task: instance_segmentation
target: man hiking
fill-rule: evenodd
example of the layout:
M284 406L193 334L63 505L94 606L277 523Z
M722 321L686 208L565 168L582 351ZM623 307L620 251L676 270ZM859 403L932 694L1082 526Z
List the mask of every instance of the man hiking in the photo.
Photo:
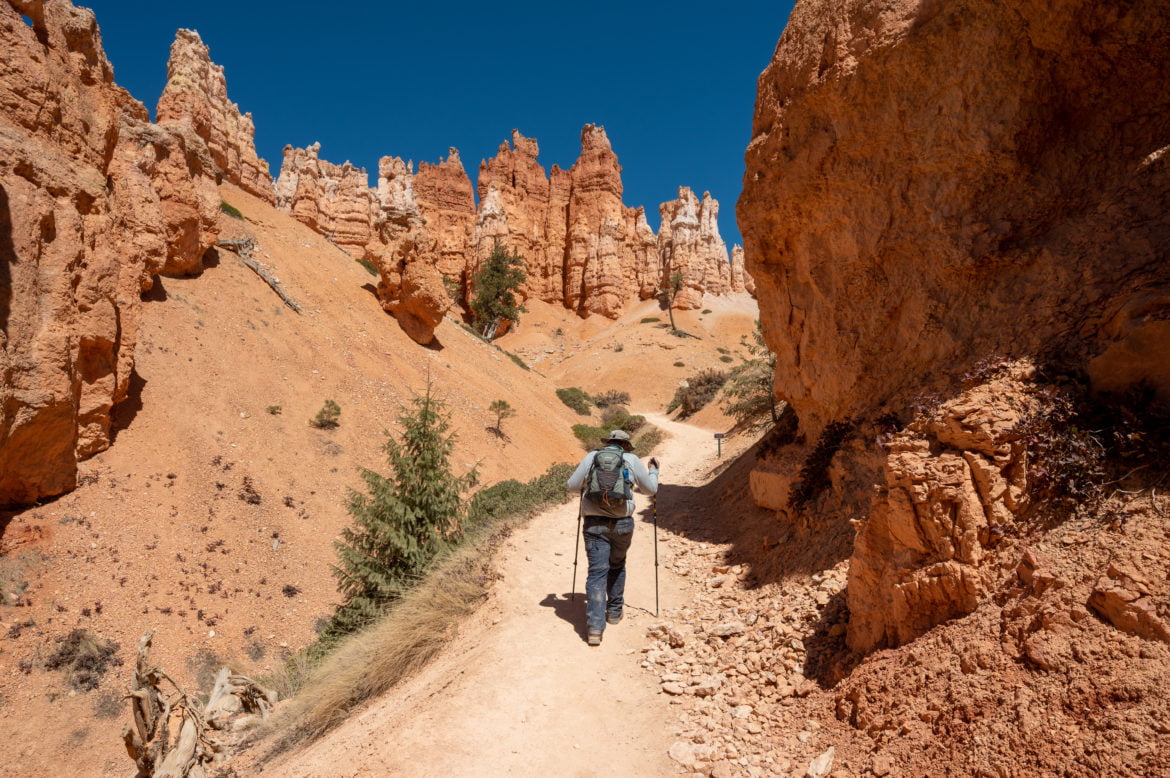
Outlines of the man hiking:
M588 561L586 614L589 646L599 646L606 624L617 624L623 616L626 555L632 539L635 506L633 486L650 495L656 494L658 487L658 461L650 458L648 469L633 452L629 434L622 430L613 430L603 442L604 447L586 455L567 482L568 490L582 492L580 514L583 520L583 535Z

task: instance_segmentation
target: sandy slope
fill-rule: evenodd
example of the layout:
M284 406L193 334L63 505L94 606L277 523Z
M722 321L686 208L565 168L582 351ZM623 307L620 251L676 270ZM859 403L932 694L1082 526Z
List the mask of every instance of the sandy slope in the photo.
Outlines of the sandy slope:
M592 649L583 642L585 552L580 555L576 599L569 602L577 505L570 503L544 513L512 537L498 563L505 577L497 583L491 599L440 658L415 678L355 715L341 728L310 747L265 766L265 774L285 776L478 776L482 775L653 776L676 773L677 768L667 757L674 719L668 697L660 693L655 678L640 668L646 628L655 621L654 538L650 512L643 510L630 553L626 619L607 629L602 647ZM664 483L691 485L714 464L710 432L654 415L650 418L672 434L660 449ZM663 613L684 604L678 579L663 566L660 570L660 606ZM669 563L665 529L659 529L661 564ZM660 510L681 511L688 506L662 504Z

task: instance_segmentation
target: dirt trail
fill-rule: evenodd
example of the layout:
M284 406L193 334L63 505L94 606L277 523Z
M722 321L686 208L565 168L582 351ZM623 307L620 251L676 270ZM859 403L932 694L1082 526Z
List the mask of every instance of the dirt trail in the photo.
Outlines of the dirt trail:
M592 649L584 643L584 550L579 557L576 600L569 601L576 523L575 502L545 512L511 538L498 564L503 576L490 599L445 652L418 676L355 715L347 724L311 747L266 766L266 773L293 776L478 776L482 775L655 776L674 774L678 768L667 756L676 721L667 696L660 694L655 677L640 668L646 627L655 621L653 529L649 510L642 511L629 556L626 619L606 630L602 646ZM715 452L710 432L654 415L649 418L672 436L659 448L663 483L690 485L713 464ZM663 613L682 604L680 582L667 569L665 534L660 528L660 608ZM679 510L688 506L663 504L659 510ZM638 506L650 505L643 495Z

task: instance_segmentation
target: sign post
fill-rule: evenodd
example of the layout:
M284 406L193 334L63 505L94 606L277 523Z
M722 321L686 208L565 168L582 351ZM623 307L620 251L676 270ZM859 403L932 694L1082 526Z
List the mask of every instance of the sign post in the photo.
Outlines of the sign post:
M717 440L718 452L718 458L721 458L721 444L724 437L724 433L715 433L713 437Z

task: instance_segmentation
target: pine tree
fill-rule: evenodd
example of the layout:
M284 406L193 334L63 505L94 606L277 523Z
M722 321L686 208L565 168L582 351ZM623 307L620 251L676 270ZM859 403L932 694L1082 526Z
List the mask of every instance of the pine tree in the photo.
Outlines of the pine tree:
M723 410L741 423L752 422L767 416L775 423L784 407L778 407L774 391L774 380L776 361L775 354L768 349L763 337L761 321L757 320L752 343L743 343L752 356L734 369L724 388L724 396L728 399Z
M392 473L388 478L366 468L361 472L369 493L350 490L347 506L355 525L342 531L342 540L335 543L339 561L333 569L343 599L326 633L336 637L359 629L381 616L388 604L405 593L437 553L458 536L465 503L464 492L475 483L476 471L457 478L452 474L450 460L454 440L445 406L434 394L429 379L424 395L414 397L398 417L403 431L401 443L389 435L385 447Z
M504 321L518 322L519 314L528 311L518 302L517 293L526 278L523 259L518 254L509 252L498 239L493 246L492 252L474 276L472 282L473 294L470 306L476 325L485 339L492 340Z
M503 418L510 418L516 415L516 412L507 401L499 399L492 402L489 407L489 411L497 415L497 423L494 430L503 437L502 422Z
M675 300L684 287L685 277L681 271L675 271L670 277L669 282L663 289L659 290L659 298L667 308L672 332L677 332L677 328L673 317L673 307Z

